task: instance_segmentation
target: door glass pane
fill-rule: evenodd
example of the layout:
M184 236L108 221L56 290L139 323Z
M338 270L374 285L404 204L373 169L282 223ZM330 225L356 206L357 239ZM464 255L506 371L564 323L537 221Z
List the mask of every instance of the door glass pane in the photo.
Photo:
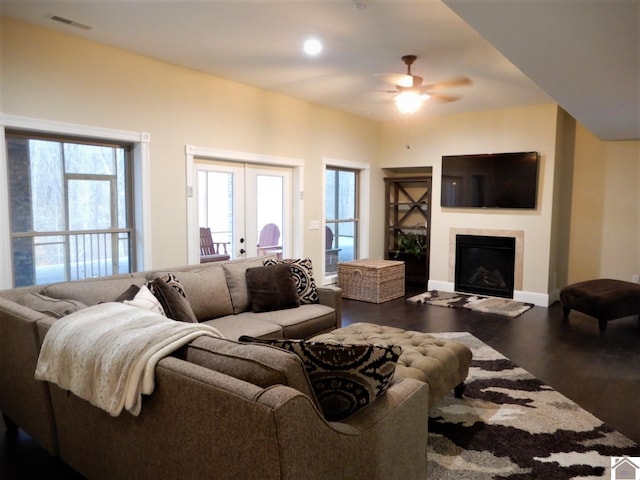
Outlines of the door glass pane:
M227 172L203 170L198 170L198 177L199 207L199 225L202 227L207 227L211 229L212 241L217 242L226 243L230 254L232 249L229 248L233 241L233 173Z
M275 176L258 174L256 177L256 200L258 242L258 255L270 255L274 254L282 256L284 202L283 191L284 185L282 176Z

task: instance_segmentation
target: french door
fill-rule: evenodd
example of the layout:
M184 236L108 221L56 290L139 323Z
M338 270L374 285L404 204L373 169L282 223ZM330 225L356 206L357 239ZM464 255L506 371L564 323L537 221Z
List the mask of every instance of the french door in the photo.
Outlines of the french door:
M199 227L210 227L213 242L224 244L231 259L275 254L281 257L287 256L291 249L291 201L292 181L290 168L250 164L246 163L203 160L197 159L195 165L198 217Z

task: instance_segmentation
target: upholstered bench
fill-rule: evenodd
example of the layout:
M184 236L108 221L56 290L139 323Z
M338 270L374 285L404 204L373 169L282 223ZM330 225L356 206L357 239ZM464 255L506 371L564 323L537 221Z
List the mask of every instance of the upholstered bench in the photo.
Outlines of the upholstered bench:
M434 337L426 333L402 330L403 329L366 323L357 323L314 337L310 340L317 341L339 343L394 345L401 345L403 352L398 361L395 374L396 378L414 378L429 384L430 391L429 398L429 407L433 406L452 390L457 397L461 397L464 390L464 381L467 376L472 357L471 350L462 343L446 339Z
M598 319L600 332L605 332L608 321L640 313L640 285L634 283L612 279L595 279L572 284L561 289L560 298L563 308L564 317L566 321L571 310L575 310Z

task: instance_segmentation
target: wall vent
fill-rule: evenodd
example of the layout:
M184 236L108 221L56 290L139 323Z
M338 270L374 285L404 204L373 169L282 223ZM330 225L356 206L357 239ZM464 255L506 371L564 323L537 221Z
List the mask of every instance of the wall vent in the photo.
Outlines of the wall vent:
M90 30L92 27L88 25L77 22L64 17L54 15L50 17L54 21L86 30Z

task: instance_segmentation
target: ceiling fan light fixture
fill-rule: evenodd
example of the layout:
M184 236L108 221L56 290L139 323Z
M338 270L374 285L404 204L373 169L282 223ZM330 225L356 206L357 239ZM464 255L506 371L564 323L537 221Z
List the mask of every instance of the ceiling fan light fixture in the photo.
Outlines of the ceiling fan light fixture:
M423 94L413 91L405 91L398 94L395 98L395 102L398 109L401 113L406 114L411 114L416 112L421 106L423 101L428 99L430 95Z
M308 38L303 44L303 51L309 56L317 56L322 50L322 43L316 38Z

